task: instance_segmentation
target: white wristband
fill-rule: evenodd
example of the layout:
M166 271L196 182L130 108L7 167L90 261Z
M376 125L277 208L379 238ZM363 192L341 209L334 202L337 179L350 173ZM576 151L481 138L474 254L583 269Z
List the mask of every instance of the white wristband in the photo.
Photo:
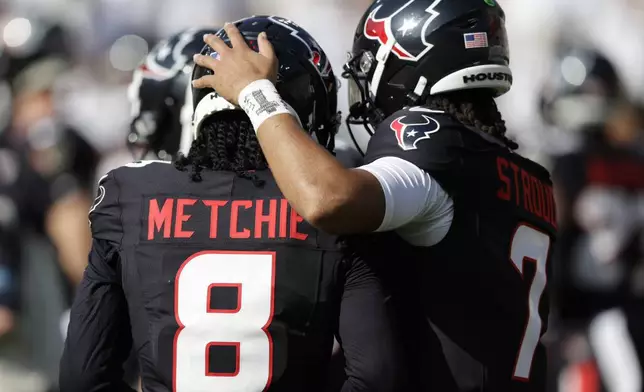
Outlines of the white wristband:
M266 79L253 81L240 92L238 99L239 105L246 113L250 119L256 133L259 128L267 119L280 114L290 114L295 117L300 125L302 125L294 109L282 99L272 82Z

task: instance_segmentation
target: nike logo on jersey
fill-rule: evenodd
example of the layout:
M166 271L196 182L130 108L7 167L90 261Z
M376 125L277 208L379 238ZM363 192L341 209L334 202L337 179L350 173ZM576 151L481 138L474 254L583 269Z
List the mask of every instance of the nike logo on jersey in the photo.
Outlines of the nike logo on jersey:
M417 143L422 140L429 139L431 134L432 134L440 130L440 125L437 120L424 114L414 113L410 113L409 115L398 117L390 124L390 128L394 131L399 146L405 151L417 149Z

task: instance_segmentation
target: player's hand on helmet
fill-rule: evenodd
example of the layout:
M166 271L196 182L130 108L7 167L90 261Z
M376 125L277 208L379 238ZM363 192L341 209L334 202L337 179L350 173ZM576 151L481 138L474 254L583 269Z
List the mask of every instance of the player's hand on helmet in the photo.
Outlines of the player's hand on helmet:
M214 75L204 76L192 82L194 88L211 88L224 98L233 104L238 105L238 97L242 90L251 83L257 80L267 79L274 83L277 78L278 61L272 46L264 32L258 36L259 53L250 49L238 29L233 24L227 23L224 28L230 40L232 48L227 45L221 38L211 34L204 36L204 42L220 55L216 58L198 54L194 56L195 64L213 70Z

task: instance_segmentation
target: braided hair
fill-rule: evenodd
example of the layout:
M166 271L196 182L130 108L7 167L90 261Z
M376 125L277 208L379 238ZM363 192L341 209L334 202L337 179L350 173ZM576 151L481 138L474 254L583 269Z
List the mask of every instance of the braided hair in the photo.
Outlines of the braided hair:
M458 91L430 96L427 104L429 108L446 112L458 121L465 126L474 128L481 132L488 134L498 139L510 149L515 150L519 147L517 143L506 136L506 128L505 123L493 97L488 90L469 90L467 91Z
M177 169L183 171L190 171L191 180L199 183L202 179L201 174L203 170L222 171L230 171L235 173L240 177L250 179L257 186L262 186L263 182L255 175L254 171L267 169L268 165L255 134L252 124L243 112L239 111L221 112L216 116L206 119L187 156L180 154L174 164Z

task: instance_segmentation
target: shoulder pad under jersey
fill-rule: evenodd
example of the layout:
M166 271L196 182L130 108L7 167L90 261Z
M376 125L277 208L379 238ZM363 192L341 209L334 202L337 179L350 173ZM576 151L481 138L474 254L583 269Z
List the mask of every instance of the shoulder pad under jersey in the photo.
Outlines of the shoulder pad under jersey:
M122 236L122 228L120 216L121 210L119 203L119 188L114 175L114 171L111 171L100 179L98 185L97 194L89 211L89 219L92 236L96 239L101 239L116 243L120 243Z
M458 130L454 131L458 126L452 118L443 112L422 107L413 107L403 109L393 114L379 125L370 141L365 158L365 162L369 163L383 157L390 156L397 157L408 161L431 174L440 171L448 170L450 165L456 161L460 149L452 147L459 147L462 143Z

